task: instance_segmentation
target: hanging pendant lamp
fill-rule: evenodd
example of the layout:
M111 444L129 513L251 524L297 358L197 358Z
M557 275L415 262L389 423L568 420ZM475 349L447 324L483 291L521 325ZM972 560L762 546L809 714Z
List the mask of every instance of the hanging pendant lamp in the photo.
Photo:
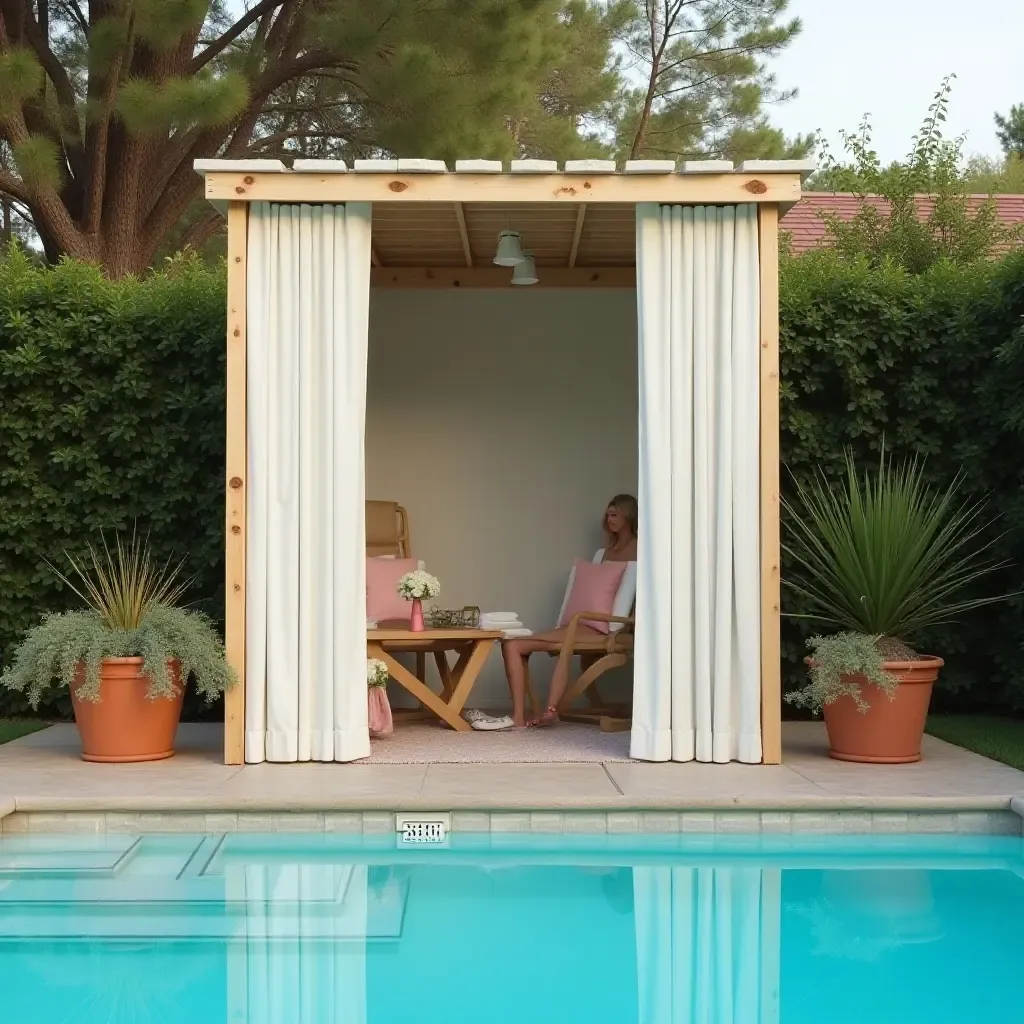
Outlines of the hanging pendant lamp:
M520 233L512 230L506 230L499 233L498 247L493 262L498 265L514 267L521 263L523 259Z
M535 260L533 254L523 254L522 261L515 265L511 284L523 286L537 284L539 280L536 273Z

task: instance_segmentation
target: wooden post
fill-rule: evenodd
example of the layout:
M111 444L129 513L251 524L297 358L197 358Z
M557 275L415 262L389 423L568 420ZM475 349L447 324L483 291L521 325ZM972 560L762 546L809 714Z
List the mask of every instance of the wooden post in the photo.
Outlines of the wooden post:
M761 1007L760 1024L779 1024L781 1013L780 997L781 985L781 911L782 893L781 868L761 867L761 924L760 937L761 975Z
M764 764L782 764L781 716L782 706L781 683L780 463L779 358L779 304L778 207L772 203L758 206L759 232L760 303L760 488L762 753Z
M246 591L246 503L247 485L246 388L246 268L248 203L232 201L228 205L227 280L226 418L225 644L228 663L236 672L239 683L225 694L224 764L244 764L245 706Z

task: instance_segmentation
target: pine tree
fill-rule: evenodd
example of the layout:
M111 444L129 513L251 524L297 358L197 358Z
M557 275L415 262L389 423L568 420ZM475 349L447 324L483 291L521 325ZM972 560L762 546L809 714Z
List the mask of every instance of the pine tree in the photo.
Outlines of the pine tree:
M1024 104L1011 106L1009 114L1005 117L997 113L993 116L998 130L996 134L1004 153L1008 157L1024 158Z
M619 83L609 49L614 14L580 0L247 0L244 11L217 0L0 0L0 193L30 215L50 260L64 254L100 262L113 277L143 271L170 236L183 243L200 241L216 224L216 217L194 202L202 186L191 166L203 157L417 155L452 160L457 156L588 155L604 148L593 127Z
M624 23L620 38L627 57L624 64L641 84L624 92L616 118L616 144L623 158L778 158L806 156L814 144L811 135L788 141L780 130L771 127L764 113L765 104L790 99L794 92L780 92L764 61L779 54L800 32L800 20L781 21L790 0L628 0L612 5Z

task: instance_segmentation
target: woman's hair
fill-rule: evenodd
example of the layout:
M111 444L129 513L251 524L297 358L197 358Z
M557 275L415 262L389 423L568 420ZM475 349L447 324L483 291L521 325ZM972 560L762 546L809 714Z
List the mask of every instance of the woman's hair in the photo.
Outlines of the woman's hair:
M632 494L616 494L608 503L606 508L614 508L624 517L630 528L634 537L638 536L638 506L636 498ZM605 530L607 533L606 518L605 514Z

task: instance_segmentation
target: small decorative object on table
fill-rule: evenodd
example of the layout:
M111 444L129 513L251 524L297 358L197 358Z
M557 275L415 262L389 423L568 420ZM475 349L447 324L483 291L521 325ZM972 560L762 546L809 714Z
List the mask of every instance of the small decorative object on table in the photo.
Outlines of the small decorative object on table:
M479 627L480 617L480 609L475 606L467 606L461 609L432 609L427 616L427 622L430 628L437 629L470 629Z
M398 581L397 592L403 598L412 602L410 630L414 632L420 632L424 630L422 603L423 599L432 599L440 595L440 584L437 578L422 570L416 570L402 576Z
M392 735L393 727L393 718L386 690L389 674L386 664L378 658L369 658L367 662L368 710L368 725L371 736L375 738Z

